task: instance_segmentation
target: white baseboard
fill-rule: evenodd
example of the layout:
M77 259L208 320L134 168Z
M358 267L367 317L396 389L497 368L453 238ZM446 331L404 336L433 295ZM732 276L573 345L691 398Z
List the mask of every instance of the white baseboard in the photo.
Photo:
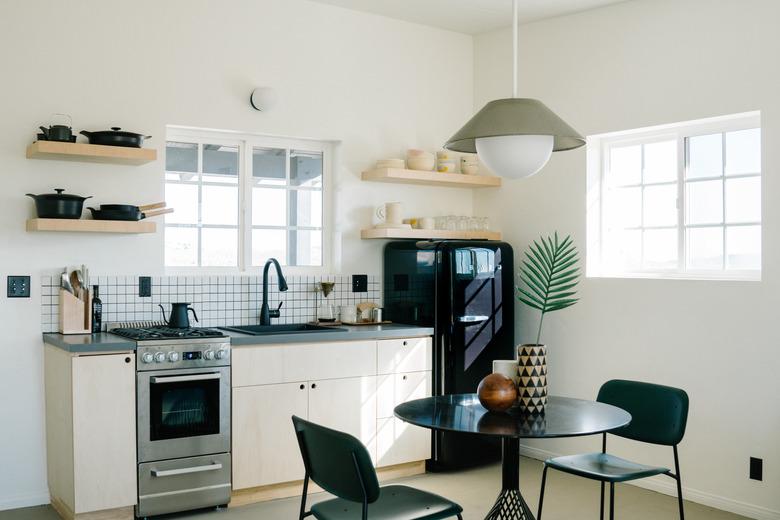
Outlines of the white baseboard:
M0 511L48 504L50 500L48 493L41 493L43 494L38 494L23 496L13 497L0 500Z
M683 493L684 499L693 502L758 520L780 520L780 511L773 510L759 506L742 502L683 486ZM630 482L628 484L676 497L676 483L667 477L658 476ZM562 455L533 447L521 445L520 450L521 455L538 460L544 460Z

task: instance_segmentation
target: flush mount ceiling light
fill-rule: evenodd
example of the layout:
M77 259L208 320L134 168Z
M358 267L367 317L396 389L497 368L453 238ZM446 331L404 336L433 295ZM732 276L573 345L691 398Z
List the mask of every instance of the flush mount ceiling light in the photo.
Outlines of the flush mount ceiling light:
M255 110L262 111L267 111L275 106L277 99L277 92L271 87L258 87L253 90L250 96L250 104Z
M525 178L537 173L548 161L553 151L569 150L583 146L586 140L576 131L540 101L535 99L518 97L518 0L513 0L513 98L490 101L446 142L444 148L458 152L477 153L482 161L494 174L509 178Z

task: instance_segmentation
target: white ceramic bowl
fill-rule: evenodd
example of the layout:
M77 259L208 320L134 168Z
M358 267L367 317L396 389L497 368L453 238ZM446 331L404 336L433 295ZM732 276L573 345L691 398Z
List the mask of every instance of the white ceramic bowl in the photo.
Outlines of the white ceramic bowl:
M406 164L409 169L425 171L430 171L434 169L435 163L435 157L433 153L422 150L410 149L407 153Z

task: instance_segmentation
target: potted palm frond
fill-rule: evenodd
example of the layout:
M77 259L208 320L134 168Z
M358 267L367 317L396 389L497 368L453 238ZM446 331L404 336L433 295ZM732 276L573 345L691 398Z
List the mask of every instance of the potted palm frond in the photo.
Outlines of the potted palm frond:
M547 400L547 379L546 346L540 342L543 322L547 313L564 309L578 302L578 298L574 298L579 277L578 252L569 235L560 241L557 232L551 237L541 237L530 246L526 252L520 270L520 284L517 288L517 299L541 313L535 344L523 344L518 347L518 397L521 407L531 413L543 413Z

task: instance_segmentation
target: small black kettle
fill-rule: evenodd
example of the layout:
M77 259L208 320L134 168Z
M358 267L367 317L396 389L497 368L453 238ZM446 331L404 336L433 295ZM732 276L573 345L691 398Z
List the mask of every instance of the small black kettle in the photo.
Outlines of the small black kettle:
M190 303L172 303L172 308L170 318L166 318L165 314L165 310L162 304L158 304L161 310L163 316L163 320L167 322L168 326L174 328L190 328L189 313L191 311L196 322L199 322L196 312L190 305Z

